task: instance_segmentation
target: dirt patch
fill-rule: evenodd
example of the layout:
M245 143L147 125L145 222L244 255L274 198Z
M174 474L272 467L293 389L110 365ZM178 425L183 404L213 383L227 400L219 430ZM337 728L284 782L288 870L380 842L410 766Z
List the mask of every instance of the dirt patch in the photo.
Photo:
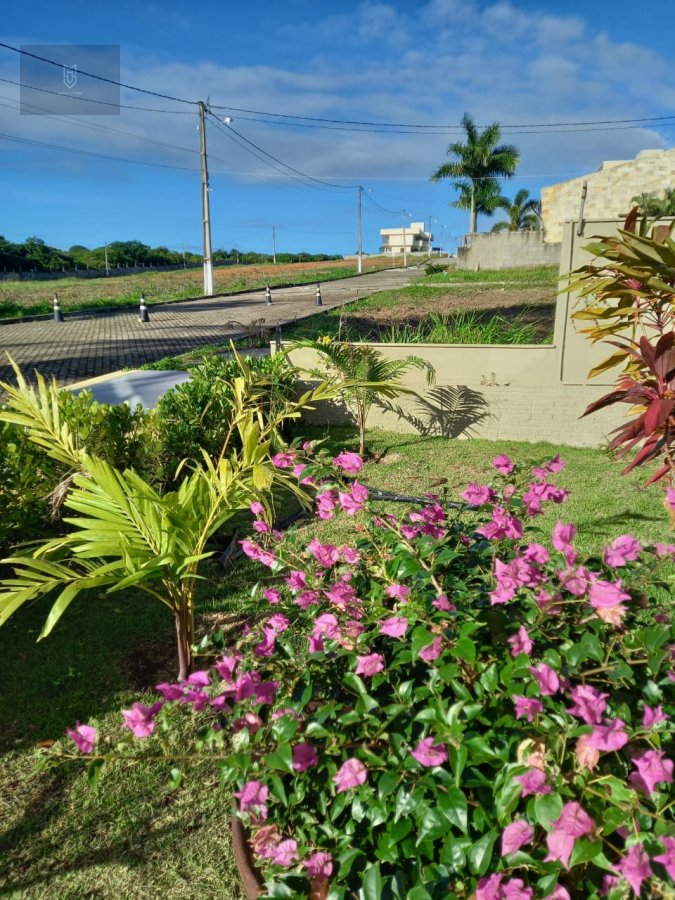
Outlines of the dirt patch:
M368 337L387 327L404 323L416 326L432 313L450 315L459 311L478 311L480 318L487 321L496 314L510 321L517 320L522 324L529 324L534 326L538 340L542 340L552 334L555 315L555 288L499 289L490 288L482 289L467 288L459 290L439 290L431 297L421 297L417 301L413 295L408 295L400 304L354 312L345 312L342 318L343 324L363 337Z

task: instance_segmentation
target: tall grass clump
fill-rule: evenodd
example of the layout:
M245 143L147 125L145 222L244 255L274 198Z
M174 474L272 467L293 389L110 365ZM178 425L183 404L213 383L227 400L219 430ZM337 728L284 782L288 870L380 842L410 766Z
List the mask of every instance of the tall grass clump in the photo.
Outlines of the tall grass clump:
M529 344L543 342L538 338L536 325L526 321L523 314L511 320L499 315L486 318L484 314L474 311L459 311L451 315L442 315L434 312L416 324L406 323L395 323L378 332L377 340L386 343L437 343L460 344Z

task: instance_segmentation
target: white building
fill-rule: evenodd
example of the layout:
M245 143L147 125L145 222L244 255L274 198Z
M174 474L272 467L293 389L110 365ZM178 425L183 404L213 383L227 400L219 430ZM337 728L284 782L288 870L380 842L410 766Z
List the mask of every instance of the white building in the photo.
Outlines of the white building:
M430 253L433 237L432 233L424 231L424 222L412 222L409 226L398 228L389 228L380 230L382 244L381 252L385 254L398 255L403 253L404 245L407 253Z

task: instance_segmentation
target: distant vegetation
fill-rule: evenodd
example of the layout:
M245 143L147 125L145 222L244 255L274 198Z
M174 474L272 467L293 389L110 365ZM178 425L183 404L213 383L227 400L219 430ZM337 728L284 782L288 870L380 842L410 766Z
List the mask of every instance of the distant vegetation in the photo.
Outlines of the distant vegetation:
M13 243L0 236L0 271L35 271L46 272L83 268L104 269L106 265L106 247L102 246L90 249L82 245L74 245L66 251L50 246L39 237L30 237L21 243ZM147 266L165 266L202 263L202 255L187 251L176 251L162 246L153 248L137 240L112 242L107 245L108 264L111 268ZM272 262L272 255L252 252L241 252L236 249L215 249L213 255L214 263L260 264ZM326 254L299 253L276 253L277 263L310 262L340 260L343 256Z

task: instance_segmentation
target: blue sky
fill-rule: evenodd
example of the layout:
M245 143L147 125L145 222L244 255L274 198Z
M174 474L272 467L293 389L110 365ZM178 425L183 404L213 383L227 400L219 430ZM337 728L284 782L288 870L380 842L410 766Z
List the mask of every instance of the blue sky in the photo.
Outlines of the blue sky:
M66 3L35 0L3 10L3 41L12 44L120 44L122 81L193 100L210 98L211 104L322 118L456 125L465 109L480 123L544 123L675 115L675 67L671 51L675 4L526 0L427 0L421 3L290 0L243 4L164 2ZM153 164L142 166L0 139L0 233L15 241L34 233L61 247L124 239L200 250L201 228L197 118L192 108L121 90L121 103L173 110L163 114L124 109L112 116L19 116L17 86L0 81L0 134ZM364 184L373 200L391 214L364 200L364 248L371 253L379 247L379 228L399 225L404 207L418 220L432 218L437 244L444 233L458 238L466 228L466 214L448 206L454 195L449 184L429 184L428 176L444 159L451 134L385 134L272 125L232 111L235 130L298 170L342 186L342 190L299 184L240 148L212 125L208 128L214 246L270 251L272 224L277 228L277 250L351 253L356 250L356 184ZM503 190L509 196L523 186L537 197L542 186L595 170L605 159L631 158L642 149L674 146L675 127L651 127L510 135L522 154L518 175ZM0 48L0 78L19 81L19 57Z

